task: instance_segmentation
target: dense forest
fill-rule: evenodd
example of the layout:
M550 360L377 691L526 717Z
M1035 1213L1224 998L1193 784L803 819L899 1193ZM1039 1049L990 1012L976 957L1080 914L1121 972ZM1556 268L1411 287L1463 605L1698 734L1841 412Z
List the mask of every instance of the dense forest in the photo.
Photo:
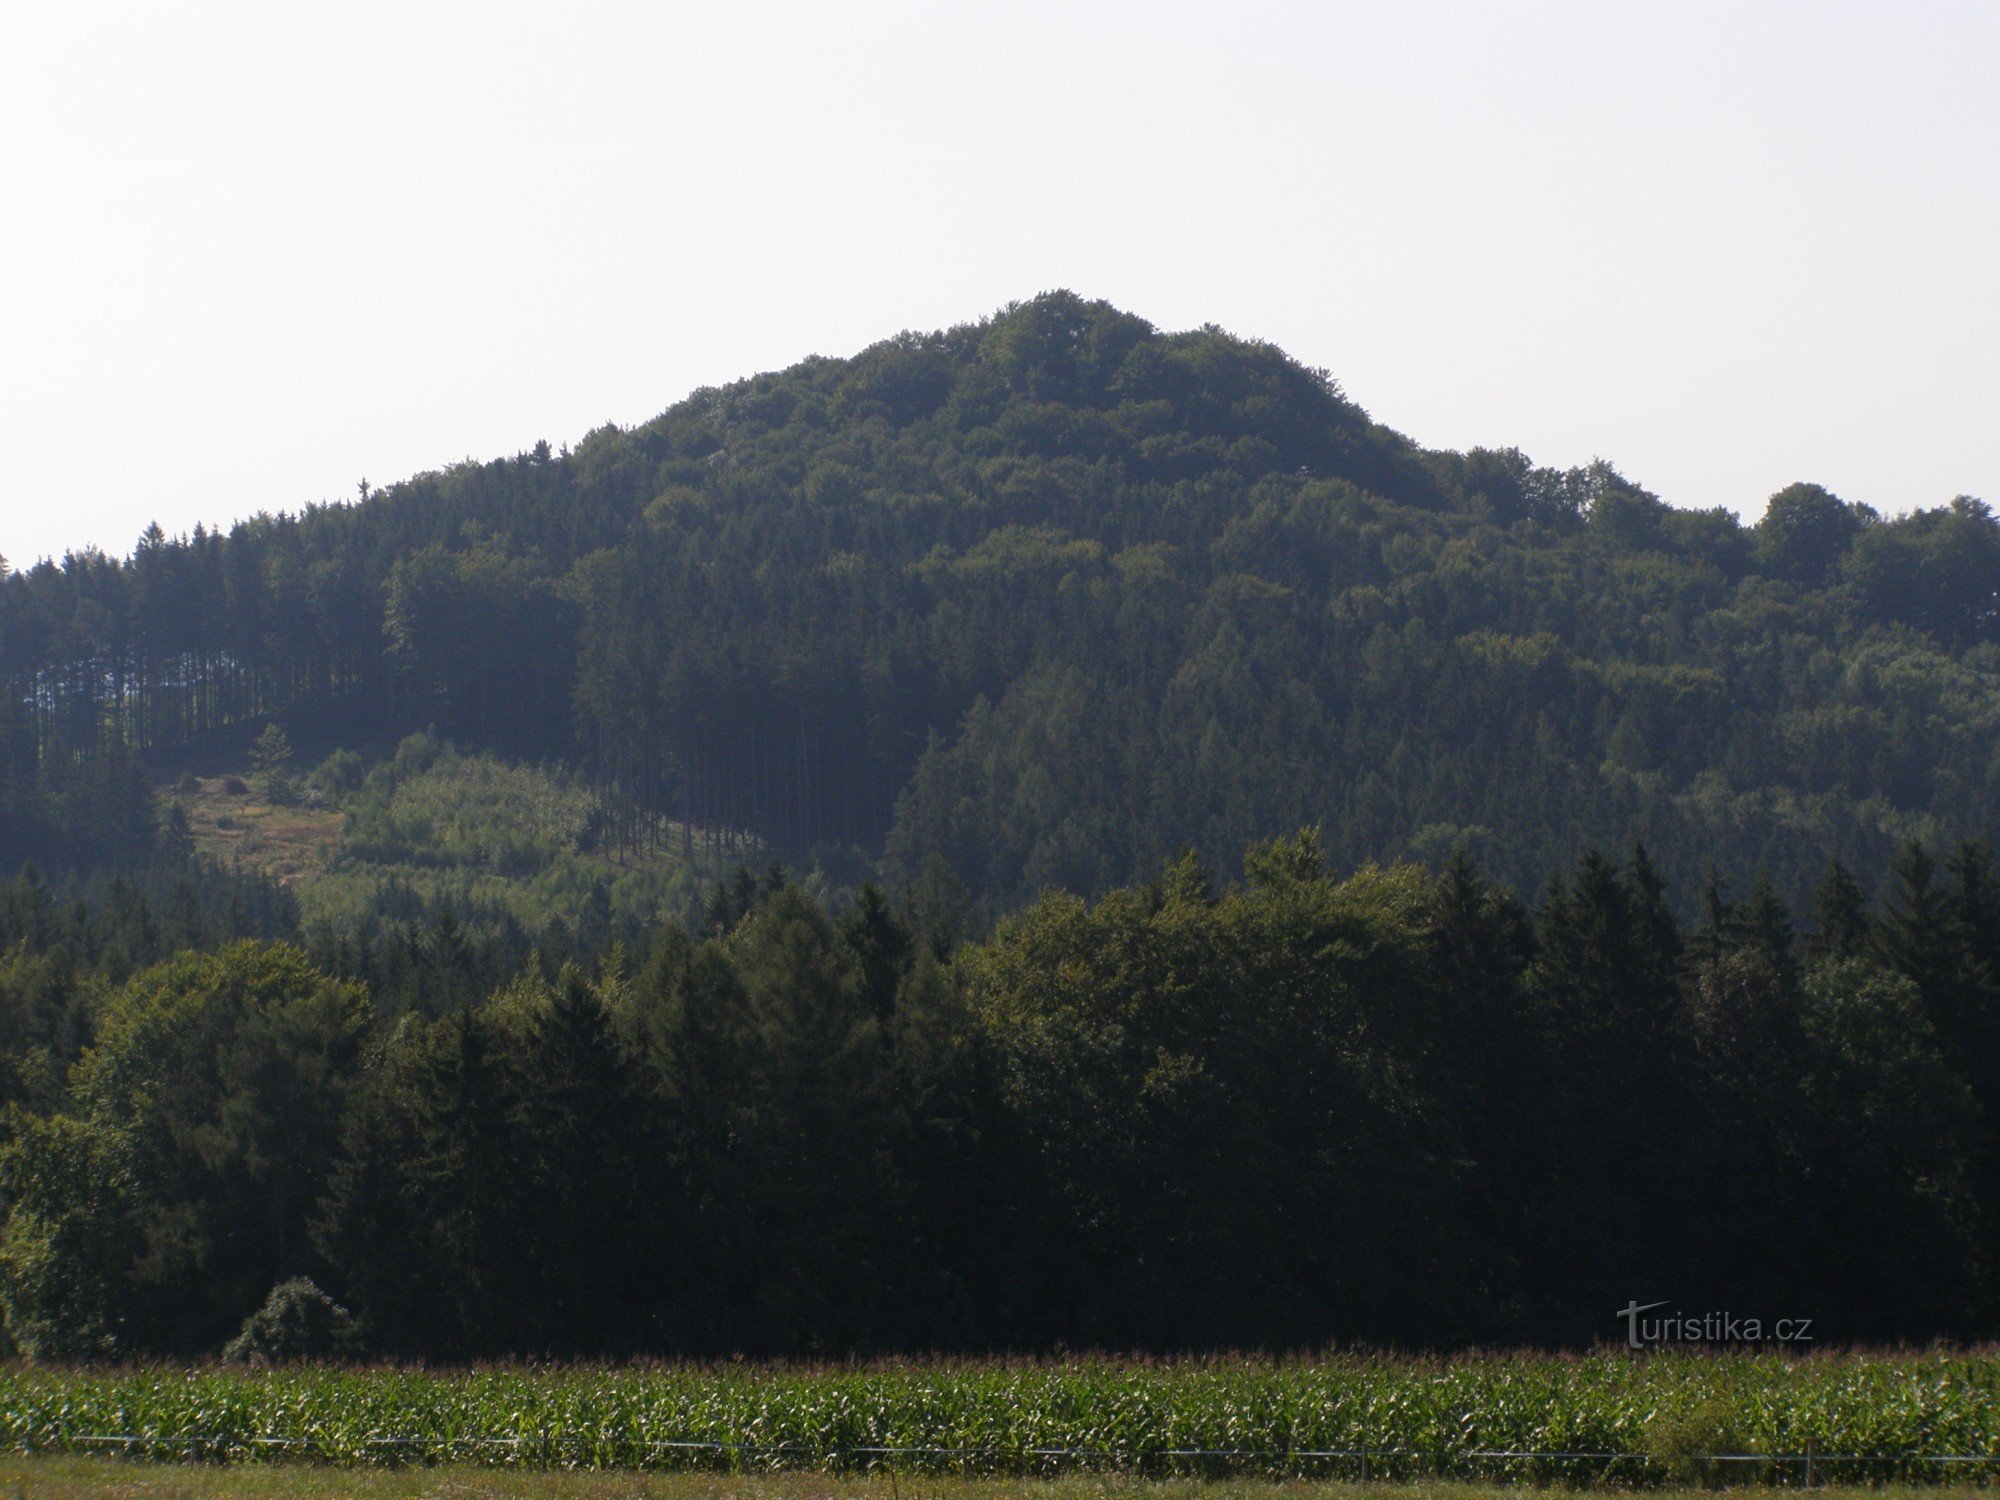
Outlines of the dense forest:
M1986 1335L2000 1301L2000 881L1990 849L2000 772L2000 520L1973 498L1891 519L1804 482L1773 496L1761 521L1668 507L1605 463L1557 473L1513 451L1429 451L1371 421L1326 375L1215 329L1168 335L1107 305L1053 293L973 324L697 393L645 426L411 479L340 503L0 573L0 1301L14 1346L39 1359L216 1354L273 1290L308 1276L354 1315L346 1348L433 1359L601 1354L1590 1342L1631 1299L1814 1320L1827 1340ZM241 835L254 782L260 823L339 824L339 868L315 886L217 857L203 841Z
M1224 888L1191 856L1096 901L1050 893L976 943L956 939L948 912L900 910L871 885L833 909L777 869L720 883L701 923L669 925L589 966L528 963L489 990L470 955L438 943L420 1005L406 1009L285 942L232 940L187 899L124 887L62 906L32 877L0 888L0 1087L8 1103L0 1303L16 1344L40 1358L215 1354L274 1289L309 1278L352 1314L345 1350L448 1361L492 1356L1121 1348L1309 1347L1340 1339L1422 1346L1612 1340L1630 1300L1812 1322L1820 1342L1982 1335L1992 1327L2000 1186L2000 873L1984 849L1905 850L1878 905L1836 864L1802 915L1764 885L1703 887L1698 921L1681 923L1650 860L1586 854L1530 909L1457 855L1434 877L1412 864L1336 877L1311 833L1251 847L1243 882Z
M1992 832L2000 677L2000 522L1973 498L1890 520L1805 483L1776 494L1760 522L1667 506L1606 464L1554 473L1512 451L1430 452L1370 420L1326 375L1212 328L1171 336L1109 306L1054 293L972 324L696 393L648 425L418 477L361 498L175 539L152 530L123 561L88 552L26 568L0 583L0 662L11 688L0 723L0 861L120 840L116 760L247 738L274 714L306 740L394 739L433 725L463 747L577 765L616 798L630 842L752 839L849 883L873 872L897 886L939 861L992 914L1054 886L1091 894L1141 878L1185 847L1224 861L1253 840L1316 824L1337 866L1469 851L1522 890L1583 850L1643 838L1678 891L1692 892L1710 866L1766 870L1780 894L1802 901L1831 854L1873 885L1908 838L1939 844Z

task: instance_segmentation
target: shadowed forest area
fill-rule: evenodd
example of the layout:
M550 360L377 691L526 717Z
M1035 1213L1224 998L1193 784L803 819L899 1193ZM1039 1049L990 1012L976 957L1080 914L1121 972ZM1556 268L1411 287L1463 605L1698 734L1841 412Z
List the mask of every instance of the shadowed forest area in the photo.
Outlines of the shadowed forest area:
M650 423L179 539L149 531L128 559L86 553L0 575L0 937L0 1307L22 1352L62 1359L216 1354L275 1289L308 1277L343 1308L339 1350L416 1357L1044 1349L1590 1343L1632 1299L1812 1318L1825 1340L1927 1339L1991 1328L2000 1209L2000 877L1988 848L2000 779L2000 521L1971 497L1893 520L1806 483L1778 493L1759 522L1667 507L1607 464L1556 473L1513 451L1429 451L1373 422L1324 374L1212 328L1178 335L1060 292L971 324L695 394Z
M638 843L754 836L800 867L913 881L935 859L994 913L1056 885L1088 895L1144 877L1186 847L1229 861L1250 841L1318 824L1334 864L1441 858L1461 844L1523 891L1582 852L1643 839L1676 890L1691 894L1709 868L1768 871L1780 894L1802 901L1834 854L1872 885L1908 837L1936 844L1991 832L2000 524L1972 498L1890 520L1805 483L1780 492L1754 527L1725 510L1670 509L1607 464L1556 473L1514 451L1430 452L1372 421L1325 375L1213 328L1169 336L1107 305L1053 293L984 321L697 393L646 425L409 479L366 497L174 539L149 531L128 559L83 553L11 574L0 588L0 658L11 686L0 734L0 857L90 862L144 840L130 758L249 738L275 714L302 745L386 744L430 726L465 750L581 765L621 810L614 837Z
M8 1219L0 1243L0 1295L12 1339L38 1357L215 1354L276 1285L307 1275L353 1315L337 1341L313 1350L430 1357L1030 1349L1586 1343L1620 1334L1613 1313L1634 1298L1808 1319L1827 1342L1976 1335L1993 1313L2000 881L1984 849L1968 845L1940 867L1912 846L1878 907L1836 866L1801 922L1767 885L1702 891L1700 921L1681 925L1650 862L1586 855L1530 910L1457 857L1436 877L1408 865L1335 877L1308 834L1252 847L1243 884L1221 890L1191 857L1095 902L1051 893L976 943L868 886L838 911L776 870L719 885L705 917L558 967L535 952L495 984L469 944L423 943L423 978L404 990L343 972L342 955L232 936L253 917L284 935L283 908L120 883L66 905L31 875L0 891Z

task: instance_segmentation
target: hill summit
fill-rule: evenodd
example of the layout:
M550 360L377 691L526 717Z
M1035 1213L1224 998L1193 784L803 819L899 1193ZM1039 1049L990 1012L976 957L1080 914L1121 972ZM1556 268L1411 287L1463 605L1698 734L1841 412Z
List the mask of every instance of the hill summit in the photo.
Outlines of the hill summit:
M1778 493L1761 522L1669 507L1608 464L1554 472L1513 451L1430 451L1370 419L1327 374L1214 328L1170 334L1108 304L1057 291L964 325L696 392L644 426L415 477L365 498L173 540L151 531L127 560L83 554L7 577L0 598L12 783L125 746L144 755L249 732L273 715L322 738L388 737L433 725L465 747L575 763L603 789L629 843L739 836L840 873L952 882L1000 910L1049 885L1091 891L1147 875L1184 847L1218 858L1285 829L1317 824L1334 865L1471 853L1523 886L1588 846L1641 842L1684 895L1711 865L1764 870L1797 897L1834 855L1872 873L1901 841L1989 834L2000 787L2000 526L1976 499L1889 520L1807 483ZM54 844L51 806L19 797L0 836L9 859Z

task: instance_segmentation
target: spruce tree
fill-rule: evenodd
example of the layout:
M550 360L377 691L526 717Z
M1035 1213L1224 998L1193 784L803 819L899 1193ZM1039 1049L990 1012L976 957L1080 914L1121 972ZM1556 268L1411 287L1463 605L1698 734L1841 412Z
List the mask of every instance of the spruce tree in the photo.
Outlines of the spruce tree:
M1850 871L1838 858L1831 859L1811 899L1809 919L1812 928L1807 950L1813 960L1854 958L1863 955L1869 948L1872 919L1868 897Z

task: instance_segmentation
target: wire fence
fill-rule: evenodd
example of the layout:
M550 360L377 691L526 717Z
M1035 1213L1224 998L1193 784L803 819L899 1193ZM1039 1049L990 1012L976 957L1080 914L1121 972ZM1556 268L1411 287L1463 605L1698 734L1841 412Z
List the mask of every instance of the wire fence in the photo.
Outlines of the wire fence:
M282 1435L47 1432L39 1442L19 1433L3 1446L22 1455L111 1451L135 1458L215 1463L282 1462L385 1466L461 1463L547 1468L794 1470L1050 1477L1070 1473L1249 1475L1377 1481L1442 1478L1603 1483L1724 1474L1733 1480L1811 1486L1837 1480L1987 1479L2000 1472L2000 1453L1842 1452L1676 1452L1456 1447L1430 1451L1392 1445L1313 1449L1207 1448L963 1447L904 1445L821 1447L803 1444L643 1438L629 1433L595 1434L548 1431L527 1435L385 1435L332 1439L306 1434Z

